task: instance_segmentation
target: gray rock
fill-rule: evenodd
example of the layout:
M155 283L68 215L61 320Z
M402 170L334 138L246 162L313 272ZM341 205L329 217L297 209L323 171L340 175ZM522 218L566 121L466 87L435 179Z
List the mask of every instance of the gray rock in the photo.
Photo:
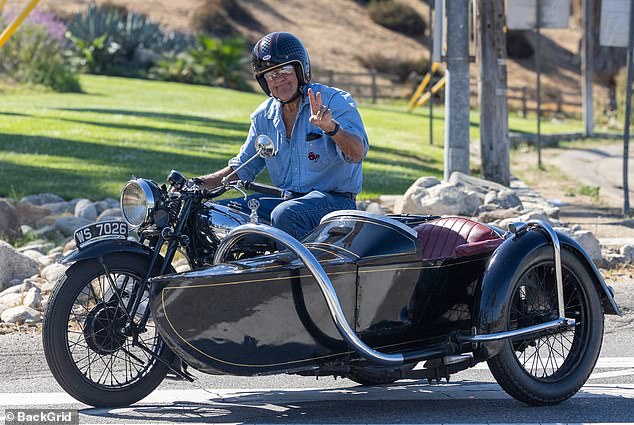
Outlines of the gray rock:
M61 217L56 220L55 225L56 229L61 232L65 236L72 236L75 230L81 227L92 223L92 220L88 220L84 218L71 216L64 216L66 217Z
M26 249L28 250L22 251L22 254L36 261L45 256L44 254L38 251L30 249Z
M35 237L46 239L54 239L60 237L60 233L56 228L54 225L46 225L32 232Z
M471 191L479 193L483 200L487 193L492 192L490 191L500 192L508 190L508 188L498 183L482 179L459 172L453 172L449 178L448 182L465 191Z
M43 207L24 202L19 202L16 208L16 212L19 220L21 224L25 225L32 226L40 220L50 214L49 210Z
M96 220L98 215L98 211L96 205L88 199L81 199L75 204L74 214L76 217L80 217L92 221Z
M629 263L633 263L634 261L634 245L627 244L622 246L619 250L620 254L624 256L625 261Z
M120 201L113 198L107 198L101 201L95 202L95 206L97 210L98 214L100 214L106 210L111 209L120 209Z
M102 221L115 220L119 219L120 220L123 218L121 210L118 208L109 208L107 209L102 211L97 218L96 221Z
M42 207L48 210L50 215L57 215L67 213L74 214L74 206L72 202L58 202L54 203L43 204Z
M6 289L8 283L9 283L15 279L25 279L39 272L39 264L34 260L18 252L10 245L4 241L0 241L0 270L2 271L0 274L0 290Z
M36 324L41 322L41 314L36 310L32 308L24 306L20 306L16 307L13 307L6 310L0 315L0 319L4 322L8 323L23 324Z
M13 307L18 306L23 304L23 297L21 292L16 292L18 293L12 293L4 295L0 298L0 303L9 307Z
M0 237L4 236L10 238L14 238L18 236L20 231L20 224L17 213L16 209L8 200L0 198Z
M506 209L513 208L517 207L522 208L522 203L518 196L516 195L514 191L508 189L498 192L492 191L487 193L484 202L486 204L492 204L502 209Z
M59 196L55 194L49 193L42 193L38 194L26 196L20 200L20 203L29 203L33 205L41 205L51 203L63 202L65 200Z
M43 240L39 240L28 243L28 244L17 249L20 253L30 250L34 250L39 252L45 254L56 245L54 243Z
M482 205L482 200L478 194L474 192L465 192L452 184L444 182L427 189L427 188L412 185L405 194L403 199L403 203L399 210L395 208L396 213L428 214L437 215L460 215L473 216L477 211L479 206Z
M380 204L376 202L371 202L367 207L365 211L372 213L383 215L385 215L387 211Z
M595 264L595 265L599 266L603 266L603 261L600 243L598 239L589 231L577 231L572 233L572 237L586 252Z
M36 287L32 287L32 288L28 290L24 296L23 305L37 310L41 308L42 297L40 289Z
M55 283L62 277L68 266L57 263L54 263L44 268L41 273L41 276L49 282Z
M1 292L0 293L0 298L4 297L5 295L12 294L21 293L22 291L22 281L18 279L16 279L11 282L10 283L8 287Z

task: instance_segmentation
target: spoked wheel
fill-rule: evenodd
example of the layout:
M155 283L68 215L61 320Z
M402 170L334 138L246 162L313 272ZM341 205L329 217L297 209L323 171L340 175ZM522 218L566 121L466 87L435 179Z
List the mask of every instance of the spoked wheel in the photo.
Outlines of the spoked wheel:
M576 322L574 327L548 331L505 340L501 351L488 361L492 374L505 391L515 398L526 403L536 405L556 404L573 396L583 385L591 374L600 352L603 334L603 315L599 296L587 269L581 261L572 253L562 249L562 265L565 317ZM509 331L554 320L559 318L555 270L552 247L543 247L515 282L507 313Z
M135 331L131 321L137 323L148 307L149 295L147 289L142 296L142 301L135 317L131 318L127 308L130 300L148 268L148 262L140 257L123 254L116 254L103 258L108 274L96 259L77 263L69 268L51 296L45 314L43 329L43 342L45 355L51 371L58 382L68 393L80 401L93 406L126 406L144 398L161 383L167 371L167 366L155 358L151 353L170 363L175 357L160 337L152 320L148 321L145 330Z

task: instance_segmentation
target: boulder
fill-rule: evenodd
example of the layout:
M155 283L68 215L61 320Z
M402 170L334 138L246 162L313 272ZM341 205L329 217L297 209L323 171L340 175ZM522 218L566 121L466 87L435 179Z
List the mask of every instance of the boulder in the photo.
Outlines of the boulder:
M68 213L74 214L74 204L71 202L57 202L53 203L43 204L42 207L48 210L50 215L56 215Z
M22 291L22 282L20 279L16 279L12 281L11 281L6 288L0 292L0 298L8 294L12 294L19 293Z
M68 266L57 263L54 263L44 268L41 273L41 276L49 282L55 283L62 277Z
M483 201L477 193L473 192L465 192L454 185L446 182L443 182L428 188L415 184L410 187L404 195L403 202L399 209L395 208L396 213L426 214L437 215L461 215L470 216L474 215Z
M481 195L482 199L490 192L492 191L497 193L509 190L507 187L495 182L482 179L459 172L453 172L449 178L448 183L452 184L462 190L465 191L475 192Z
M123 218L121 210L118 208L109 208L102 211L97 218L96 221L97 221L121 220Z
M382 205L376 202L372 202L366 207L365 211L372 213L382 215L386 215L387 211Z
M97 207L94 203L87 199L81 199L75 204L74 214L76 217L80 217L89 220L93 222L97 219L98 213Z
M27 203L40 206L46 204L53 203L64 202L64 199L59 196L55 194L49 193L40 193L42 194L37 194L26 196L20 200L19 204Z
M58 218L55 222L55 228L59 231L65 236L72 236L75 230L81 227L92 223L94 220L89 220L81 217L67 216Z
M23 324L36 324L41 322L41 314L36 310L32 308L25 306L19 306L6 309L0 316L0 319L4 322L8 323Z
M18 306L23 304L23 296L22 294L18 292L19 293L12 293L4 295L0 298L0 304L2 304L8 307L9 308Z
M600 243L593 233L589 231L576 231L572 233L572 237L586 252L592 260L597 266L603 266L603 261Z
M630 263L634 263L634 245L628 244L624 244L619 250L620 254L624 256L624 261Z
M50 214L49 210L43 207L31 204L32 203L24 203L20 202L16 208L16 212L18 216L19 222L23 225L33 226L37 222L45 217Z
M37 310L41 308L42 298L41 291L38 287L33 287L28 290L24 296L23 303L24 306L32 308Z
M38 262L18 252L10 245L4 241L0 241L0 291L6 288L9 283L15 279L24 279L37 274L39 270L39 266Z
M116 199L112 198L107 198L103 200L95 202L95 206L97 210L98 214L100 214L106 210L111 209L120 209L120 201Z
M16 209L8 200L4 199L0 199L0 237L6 237L11 239L17 237L20 233L20 224L17 213Z
M519 207L521 210L522 206L522 202L513 190L506 189L499 192L493 191L488 192L485 197L484 204L487 205L493 205L501 209L507 209Z

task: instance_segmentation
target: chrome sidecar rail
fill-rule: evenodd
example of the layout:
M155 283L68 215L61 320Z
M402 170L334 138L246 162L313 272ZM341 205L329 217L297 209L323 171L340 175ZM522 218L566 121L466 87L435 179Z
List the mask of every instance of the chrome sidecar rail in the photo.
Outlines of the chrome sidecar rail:
M466 336L460 336L459 340L472 343L491 341L525 335L538 332L557 329L563 327L574 327L576 324L574 320L565 318L565 313L562 272L561 257L561 247L559 239L553 228L546 222L539 220L530 220L527 222L518 222L509 224L509 230L511 234L518 236L532 228L540 228L545 232L550 239L553 245L554 253L558 310L559 318L555 320L523 328L491 334L487 334Z
M374 363L389 366L403 365L406 358L403 354L387 354L376 351L362 341L350 326L344 314L333 286L325 271L309 250L297 240L282 230L269 226L258 224L245 224L235 228L221 242L214 257L214 265L223 262L232 246L244 235L255 234L270 238L282 244L296 254L314 276L325 299L333 320L338 330L347 343L360 355Z
M538 227L545 231L553 244L555 265L556 281L558 304L559 319L565 319L565 314L562 271L561 258L561 248L559 239L553 228L546 222L539 220L530 220L526 223L522 222L512 223L509 226L509 231L515 235L519 235L531 228Z

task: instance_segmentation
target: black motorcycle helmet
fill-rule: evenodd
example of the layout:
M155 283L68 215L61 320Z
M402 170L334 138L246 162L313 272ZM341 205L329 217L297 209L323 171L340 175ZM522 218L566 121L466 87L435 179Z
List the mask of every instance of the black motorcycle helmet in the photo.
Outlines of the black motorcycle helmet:
M293 34L286 32L273 32L260 39L254 46L252 52L252 66L256 79L263 90L267 95L271 95L268 85L264 77L264 73L275 68L281 67L288 64L294 65L300 88L305 85L310 81L310 63L308 53L299 39Z

